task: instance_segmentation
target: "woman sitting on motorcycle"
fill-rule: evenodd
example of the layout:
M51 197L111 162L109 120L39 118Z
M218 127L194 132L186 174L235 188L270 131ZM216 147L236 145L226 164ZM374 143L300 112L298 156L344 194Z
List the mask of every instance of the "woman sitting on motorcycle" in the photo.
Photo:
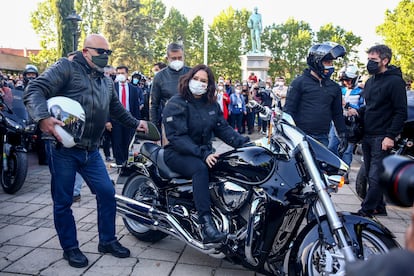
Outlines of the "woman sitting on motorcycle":
M226 239L226 234L219 232L212 220L210 207L211 203L209 191L209 174L208 169L215 165L219 156L214 151L212 144L213 134L229 145L237 148L249 141L249 137L243 137L229 126L222 114L220 107L216 101L214 76L210 68L205 65L197 65L186 74L180 78L178 90L179 94L171 98L166 105L163 114L163 120L166 136L169 142L165 147L165 162L172 170L184 176L192 179L194 199L199 218L199 222L202 227L203 243L211 243L220 242Z

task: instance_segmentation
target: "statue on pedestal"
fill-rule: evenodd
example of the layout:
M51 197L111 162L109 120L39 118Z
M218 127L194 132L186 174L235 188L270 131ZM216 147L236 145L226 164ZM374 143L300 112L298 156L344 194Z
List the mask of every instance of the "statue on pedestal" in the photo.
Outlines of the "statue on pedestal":
M252 50L253 53L260 53L261 51L261 41L260 37L262 30L262 19L261 14L258 13L258 9L256 6L254 9L254 13L250 16L247 22L247 27L251 30Z

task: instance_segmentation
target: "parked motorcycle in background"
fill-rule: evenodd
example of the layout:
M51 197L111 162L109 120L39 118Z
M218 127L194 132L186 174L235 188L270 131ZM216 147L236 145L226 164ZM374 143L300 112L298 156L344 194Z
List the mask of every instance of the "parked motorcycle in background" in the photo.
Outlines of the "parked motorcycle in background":
M404 124L403 129L401 133L397 138L394 146L390 153L393 155L401 155L410 158L414 160L414 91L407 91L407 108L408 114L407 119ZM368 187L368 181L365 169L364 163L362 162L356 178L356 191L359 197L364 199L366 195Z
M348 168L345 163L321 144L305 134L296 127L291 116L278 110L271 110L251 100L250 107L259 110L270 123L269 136L260 141L221 154L217 163L210 171L210 194L213 204L212 209L213 219L218 229L227 234L227 241L215 244L203 244L200 224L193 200L191 179L186 179L167 168L163 158L164 150L155 143L143 142L139 153L121 168L117 183L124 185L122 195L116 195L117 209L122 216L127 229L139 240L149 242L159 241L168 235L172 235L192 247L215 258L223 258L252 270L269 275L344 275L346 262L368 259L372 255L387 253L391 248L399 247L392 233L378 222L346 212L337 212L330 196L344 181L343 176ZM155 141L161 138L153 125L156 132L150 131L146 139Z
M3 96L0 96L0 145L2 157L1 168L1 176L0 180L3 189L6 193L13 194L20 190L23 185L26 178L28 167L27 151L25 147L25 144L28 138L34 132L35 124L28 124L27 120L17 115L8 104L4 101Z

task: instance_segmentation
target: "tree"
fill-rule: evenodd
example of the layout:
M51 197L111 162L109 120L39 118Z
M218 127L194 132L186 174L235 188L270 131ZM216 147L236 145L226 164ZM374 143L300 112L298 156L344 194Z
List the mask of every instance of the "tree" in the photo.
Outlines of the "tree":
M196 16L193 20L189 25L186 31L186 43L185 56L186 64L192 66L203 63L204 36L203 24L203 20L200 16Z
M208 50L208 58L209 64L216 76L221 75L235 79L240 79L241 77L240 62L239 55L245 54L240 47L242 38L246 37L246 35L250 33L246 23L251 13L244 9L240 10L234 10L231 6L226 10L222 11L219 15L215 17L208 33Z
M402 0L398 5L394 11L387 10L385 13L385 19L384 23L378 26L376 30L378 34L384 37L385 44L393 50L393 58L392 63L401 67L404 77L408 80L414 80L414 53L413 49L414 45L414 1L410 0Z
M34 30L40 38L41 50L38 55L31 55L30 58L31 62L36 65L40 72L52 64L56 61L58 57L57 52L57 44L56 39L57 35L55 10L53 8L53 0L47 0L38 4L37 10L31 13L30 20Z
M166 49L169 44L173 42L182 43L186 52L187 43L187 39L186 31L189 25L187 18L176 9L175 8L171 8L168 15L162 22L156 33L154 41L154 55L160 60L165 58L166 54Z
M267 50L271 53L272 57L268 74L270 76L284 76L289 83L296 75L301 74L306 65L306 59L308 50L312 42L313 33L308 23L301 21L297 21L290 17L284 24L277 25L273 24L272 26L266 27L263 33L262 43Z
M320 27L319 31L316 34L316 42L324 42L328 41L335 42L344 46L347 50L347 54L344 58L345 62L350 61L356 62L357 58L358 51L357 47L361 44L362 40L361 37L354 35L351 31L347 31L342 28L338 26L334 26L330 23Z
M161 27L166 11L166 6L159 0L141 0L141 7L139 13L142 17L143 23L145 27L141 27L140 26L137 47L141 50L139 51L140 55L138 61L139 70L148 76L152 74L152 70L153 64L162 60L165 55L165 48L163 49L164 53L160 56L157 55L156 46L153 42L156 35L157 29Z
M103 1L104 21L103 33L111 46L113 53L110 59L111 63L115 66L124 65L130 68L136 68L136 57L138 56L136 52L136 42L138 38L137 30L142 26L139 11L141 4L137 1L131 1L127 0L117 1L107 0Z
M55 14L57 31L58 36L57 37L58 46L57 44L57 55L61 57L63 56L67 56L68 53L73 51L73 44L72 25L71 27L72 22L68 21L65 19L74 9L74 4L73 0L55 0L55 6L56 10Z

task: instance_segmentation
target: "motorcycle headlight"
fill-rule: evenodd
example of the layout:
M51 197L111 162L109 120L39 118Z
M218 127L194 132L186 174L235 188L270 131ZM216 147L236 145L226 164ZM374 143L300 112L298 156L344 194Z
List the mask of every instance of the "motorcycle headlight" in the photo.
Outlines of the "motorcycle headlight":
M7 124L12 127L16 129L17 130L23 130L23 129L22 125L11 119L7 117L5 117Z

